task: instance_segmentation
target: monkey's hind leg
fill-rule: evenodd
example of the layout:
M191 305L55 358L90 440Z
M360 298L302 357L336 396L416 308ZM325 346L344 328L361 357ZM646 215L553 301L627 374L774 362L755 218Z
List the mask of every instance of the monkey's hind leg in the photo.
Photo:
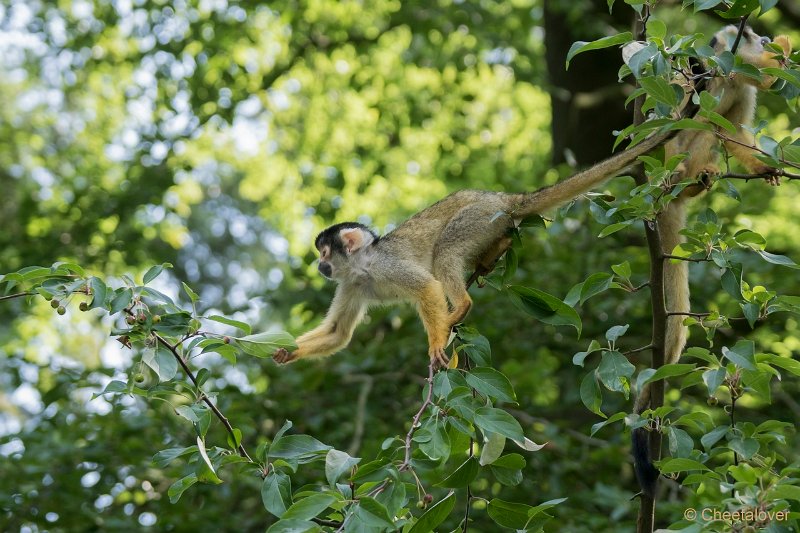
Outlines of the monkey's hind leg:
M459 256L459 250L454 250L452 246L436 246L433 268L433 275L442 285L443 290L452 308L447 317L446 322L449 330L465 318L472 306L472 300L467 291L463 276L465 267L463 258Z
M434 365L444 368L448 365L449 359L445 353L445 348L449 335L450 329L447 322L447 305L444 293L440 282L432 278L419 289L416 295L419 313L428 336L430 359Z

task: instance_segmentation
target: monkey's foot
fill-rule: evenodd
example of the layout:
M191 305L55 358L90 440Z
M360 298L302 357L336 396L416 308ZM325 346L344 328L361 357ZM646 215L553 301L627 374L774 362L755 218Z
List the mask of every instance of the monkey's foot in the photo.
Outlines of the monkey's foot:
M447 357L443 347L431 347L429 351L429 355L434 368L446 368L449 362L449 358Z
M273 360L278 364L285 364L293 361L298 358L293 352L291 353L284 348L279 348L274 352L273 356Z
M702 186L704 190L709 190L713 184L715 179L720 173L719 169L715 166L708 166L701 170L697 177L698 184Z
M772 186L780 186L780 178L783 174L783 170L770 166L764 165L762 166L757 166L751 170L755 174L761 175L768 184Z

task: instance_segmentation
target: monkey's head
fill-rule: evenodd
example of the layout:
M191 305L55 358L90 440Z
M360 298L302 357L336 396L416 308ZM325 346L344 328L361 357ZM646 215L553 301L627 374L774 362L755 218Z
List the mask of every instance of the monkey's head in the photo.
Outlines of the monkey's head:
M334 225L321 232L315 239L315 245L320 255L318 270L324 277L334 280L339 280L348 277L356 263L352 260L357 258L371 245L380 238L365 225L354 222L346 222Z
M773 67L778 68L784 67L786 59L792 52L791 44L788 36L782 35L775 37L774 41L767 37L756 34L750 27L745 27L737 51L744 61L759 68ZM715 34L709 44L718 54L725 50L731 49L738 33L738 27L730 24ZM762 75L762 80L744 78L748 83L759 86L764 89L768 88L775 82L775 77ZM775 45L782 53L775 50ZM767 46L772 42L774 46Z

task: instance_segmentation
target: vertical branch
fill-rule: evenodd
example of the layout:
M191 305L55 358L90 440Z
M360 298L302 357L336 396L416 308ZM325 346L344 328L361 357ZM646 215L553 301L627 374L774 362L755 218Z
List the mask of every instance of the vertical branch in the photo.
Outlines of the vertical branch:
M649 283L651 295L652 330L651 367L657 369L664 364L665 354L667 314L665 301L664 280L664 263L660 232L657 217L654 221L644 224L650 262L650 272ZM637 519L637 533L648 533L653 531L655 518L655 498L642 492L640 500L640 507ZM664 381L652 382L650 392L650 408L654 409L663 405L664 397ZM651 459L655 460L660 457L662 436L660 431L649 431L648 436L648 445ZM641 19L636 21L635 30L638 41L646 40L645 21L649 15L649 7L645 5ZM645 120L641 109L644 99L641 95L634 102L634 124L640 124ZM638 186L647 183L647 178L641 167L633 175Z

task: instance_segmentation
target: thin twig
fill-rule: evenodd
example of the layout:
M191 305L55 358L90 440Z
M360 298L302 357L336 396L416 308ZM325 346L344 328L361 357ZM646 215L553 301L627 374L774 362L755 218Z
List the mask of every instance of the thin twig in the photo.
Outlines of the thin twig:
M426 408L432 403L434 366L435 363L432 359L429 365L429 374L427 380L429 388L425 400L413 418L411 427L407 433L405 440L405 451L404 460L398 469L401 471L406 470L410 467L411 453L411 440L421 417Z
M692 258L680 256L669 254L663 254L662 257L664 259L672 259L690 262L708 262L712 260L708 258Z
M626 289L630 292L637 292L647 287L649 287L650 283L651 282L647 281L635 287L632 286Z
M158 342L169 350L182 368L184 372L194 385L199 388L199 384L195 375L178 352L176 348L171 345L163 338L159 334L154 334ZM204 394L201 397L202 400L222 423L225 427L234 442L236 442L236 437L234 429L227 418L211 400ZM254 462L240 442L237 449L239 455L251 462Z
M731 48L731 53L735 54L738 47L740 43L744 30L746 26L747 19L749 18L749 14L748 14L741 17L738 30L737 35Z
M21 293L17 293L4 296L0 296L0 301L12 299L27 296L36 294L37 293L29 292L25 292Z
M739 179L748 181L755 179L768 179L776 177L786 178L788 180L800 180L800 175L788 173L780 169L776 169L777 172L773 173L757 173L753 174L735 173L725 173L715 177L718 179Z
M666 315L669 316L686 316L698 318L704 318L708 317L712 313L704 312L706 313L684 312L667 312Z
M685 316L699 318L704 319L712 314L707 312L705 313L681 312L667 312L667 316ZM728 322L737 322L749 320L745 317L728 317L720 314L720 319L724 319ZM760 317L756 320L762 320L764 317Z
M765 151L750 144L746 143L734 138L730 137L719 131L715 130L715 134L721 139L727 142L731 142L738 145L751 149L764 155L768 157L774 157L773 155ZM783 159L779 158L779 160L781 163L794 168L800 169L800 165L787 161ZM780 176L783 171L777 169Z
M629 355L633 354L652 349L654 346L652 343L645 346L627 351L622 353L624 354L622 355Z

